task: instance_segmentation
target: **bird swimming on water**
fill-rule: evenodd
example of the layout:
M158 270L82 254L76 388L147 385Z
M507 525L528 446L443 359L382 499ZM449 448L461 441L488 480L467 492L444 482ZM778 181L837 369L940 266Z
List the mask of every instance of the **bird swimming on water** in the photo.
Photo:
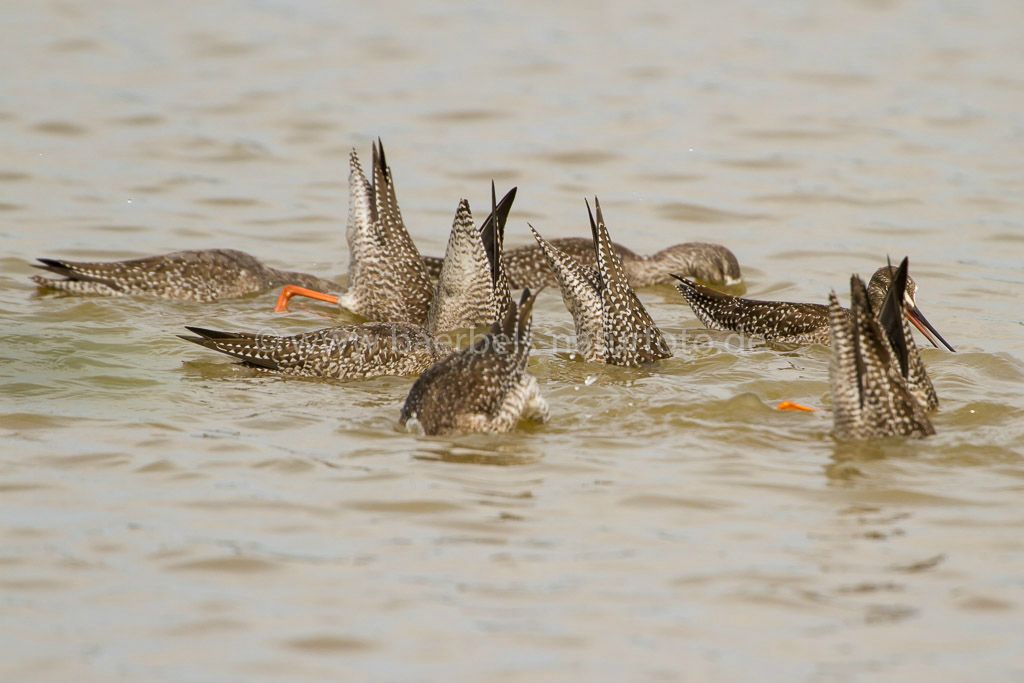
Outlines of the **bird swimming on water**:
M91 294L111 296L148 295L166 299L207 303L261 293L275 287L284 287L277 308L285 311L290 296L303 295L336 303L372 321L424 324L434 289L420 256L406 228L397 203L393 178L380 139L373 146L372 183L366 179L355 150L351 151L349 183L350 203L346 234L350 252L349 287L340 297L325 293L339 291L338 283L305 273L278 270L241 251L221 249L180 251L146 258L112 262L78 262L41 257L38 267L60 275L62 279L33 276L33 281L41 287L77 294Z
M574 319L577 349L586 361L628 366L636 366L672 356L663 336L631 287L620 256L614 249L604 220L599 201L595 198L596 219L587 202L592 233L591 250L596 267L589 267L544 239L530 226L533 235L559 282L564 302Z
M310 290L304 286L286 286L281 293L275 311L284 312L292 296L304 296L340 305L371 320L422 323L418 317L428 311L431 291L429 280L440 276L445 259L420 255L401 217L390 168L386 162L382 145L379 141L373 148L373 183L366 179L354 150L350 157L350 204L347 231L350 258L348 290L340 296ZM742 282L740 267L734 254L722 245L698 242L690 242L671 246L651 256L642 256L620 245L611 245L623 263L630 285L640 287L671 282L671 273L682 273L707 283L729 286ZM541 249L536 246L522 246L504 254L505 269L510 288L556 286L558 281ZM596 254L590 241L582 238L551 239L551 244L590 267L597 267ZM396 280L409 282L407 300L396 303L387 293L387 283Z
M935 433L927 413L938 407L938 398L922 361L904 312L906 305L908 259L904 258L894 273L889 290L881 302L872 299L870 290L857 275L851 278L851 305L848 311L840 306L834 291L830 293L828 311L832 353L830 380L833 409L834 435L840 440L853 440L901 436L924 437Z
M740 266L734 254L722 245L698 242L690 242L670 246L650 256L642 256L615 242L611 245L621 259L630 285L634 288L673 283L672 274L680 274L708 284L731 287L742 282ZM511 249L505 253L505 263L511 287L515 289L527 287L559 286L557 277L539 245L530 245ZM591 240L584 238L555 238L547 242L588 267L597 267L596 256ZM429 272L435 278L440 270L442 259L428 256L423 259Z
M461 200L453 224L442 275L437 284L425 325L402 322L375 322L337 326L290 336L215 331L196 327L186 328L198 336L181 336L186 340L237 358L245 365L295 376L355 379L386 375L417 374L452 353L452 347L441 335L446 332L501 320L512 305L501 257L504 228L516 192L515 187L497 203L492 183L492 212L477 231L467 200Z
M489 333L467 348L452 354L427 369L413 385L400 412L400 424L411 430L417 429L430 436L460 432L507 432L512 430L522 418L545 422L549 417L548 405L541 395L537 381L527 370L531 341L532 308L536 295L524 288L518 305L510 306L503 319L495 322Z
M812 343L829 344L829 307L823 304L762 301L728 295L679 276L674 276L678 281L676 287L687 301L698 319L708 328L759 336L769 341L793 343ZM951 351L956 351L931 325L917 306L915 296L918 285L908 276L902 310L909 321L937 348L941 344ZM886 266L877 270L872 276L867 287L867 293L873 310L879 311L897 268Z
M111 262L85 262L46 258L40 258L41 265L34 266L62 277L33 276L32 280L40 287L78 295L123 296L141 295L173 300L207 303L261 293L287 283L298 283L310 289L333 289L338 287L334 282L305 273L279 270L265 265L253 256L237 250L211 249L180 251L151 257Z

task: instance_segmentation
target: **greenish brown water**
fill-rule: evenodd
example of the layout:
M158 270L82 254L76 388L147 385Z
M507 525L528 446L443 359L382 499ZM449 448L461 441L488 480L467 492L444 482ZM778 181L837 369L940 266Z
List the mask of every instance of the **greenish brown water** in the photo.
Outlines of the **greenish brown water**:
M645 680L732 681L1012 681L1024 678L1024 394L1024 327L1019 296L1024 278L1024 10L1019 3L755 3L480 7L265 1L171 4L71 1L10 4L0 35L0 309L4 322L0 353L0 681ZM273 294L214 306L39 296L28 281L35 256L114 259L203 246L242 248L276 265L335 277L344 272L347 154L379 134L387 145L406 221L424 253L441 253L459 197L486 207L490 180L520 187L506 242L527 243L527 220L547 237L587 235L584 195L599 195L613 238L645 254L687 239L723 242L739 255L751 297L823 301L829 290L908 252L924 312L961 353L924 352L942 402L934 439L840 446L829 437L829 413L779 413L780 399L826 406L828 352L825 348L777 349L704 333L671 287L641 292L654 319L678 341L676 358L641 371L583 365L552 349L554 336L572 330L569 316L553 291L538 301L533 369L551 406L552 422L501 436L420 439L395 427L410 377L341 384L260 376L174 338L188 324L290 333L343 320L312 304L285 318L271 314Z

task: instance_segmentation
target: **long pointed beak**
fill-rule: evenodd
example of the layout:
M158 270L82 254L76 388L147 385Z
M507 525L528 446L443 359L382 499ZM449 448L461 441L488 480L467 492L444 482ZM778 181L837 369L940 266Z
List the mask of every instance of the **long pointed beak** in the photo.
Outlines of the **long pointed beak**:
M955 353L955 350L938 332L925 317L917 306L905 305L904 310L908 319L929 341L935 348L940 348L940 343L950 351Z
M277 300L274 311L278 313L287 311L290 299L294 296L302 296L322 301L333 304L337 304L339 300L337 296L324 293L293 285L286 285L282 290Z

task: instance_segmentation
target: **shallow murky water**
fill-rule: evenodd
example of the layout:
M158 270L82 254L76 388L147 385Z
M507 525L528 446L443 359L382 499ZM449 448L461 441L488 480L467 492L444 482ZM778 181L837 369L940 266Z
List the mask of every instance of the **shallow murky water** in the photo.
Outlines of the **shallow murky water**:
M1024 447L1024 323L1018 298L1024 275L1024 11L1018 2L708 3L635 7L517 3L515 8L317 2L89 3L67 0L6 6L0 32L0 306L5 324L0 345L0 678L6 681L477 680L647 679L812 681L1019 680L1024 676ZM828 351L733 344L725 335L705 334L671 287L641 292L654 318L678 341L676 358L639 371L583 365L551 347L572 322L553 291L538 302L533 368L552 407L552 422L499 437L417 438L395 428L409 377L337 384L260 376L174 338L188 324L283 332L312 329L340 319L312 304L285 318L271 314L273 294L209 306L39 296L28 281L34 256L118 258L217 245L244 249L276 265L335 277L345 271L346 155L378 135L386 142L406 220L424 253L441 253L459 197L485 207L491 178L520 188L507 243L526 243L528 220L547 236L587 235L584 195L599 195L614 238L643 253L686 240L720 241L737 252L750 296L823 301L831 287L845 295L848 277L909 252L923 310L961 353L924 352L942 402L934 438L921 442L839 446L829 437L830 415L778 413L780 399L826 406Z

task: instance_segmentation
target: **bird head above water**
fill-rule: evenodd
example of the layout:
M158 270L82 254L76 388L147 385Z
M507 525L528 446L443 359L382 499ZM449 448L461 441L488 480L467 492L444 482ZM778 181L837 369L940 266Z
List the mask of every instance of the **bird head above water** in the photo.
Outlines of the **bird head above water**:
M841 308L834 290L829 297L829 326L832 350L830 374L835 437L842 439L866 439L893 436L926 436L935 433L926 412L937 407L938 401L902 313L907 282L905 258L895 276L894 285L877 305L872 301L868 290L858 276L851 277L851 305L848 311ZM894 273L890 270L886 275L893 282Z
M936 348L943 346L951 352L955 352L955 348L951 346L931 324L920 310L916 302L917 283L907 274L905 291L903 299L903 310L906 317L928 340ZM875 271L867 286L867 298L872 311L880 311L898 270L896 266L889 264Z

